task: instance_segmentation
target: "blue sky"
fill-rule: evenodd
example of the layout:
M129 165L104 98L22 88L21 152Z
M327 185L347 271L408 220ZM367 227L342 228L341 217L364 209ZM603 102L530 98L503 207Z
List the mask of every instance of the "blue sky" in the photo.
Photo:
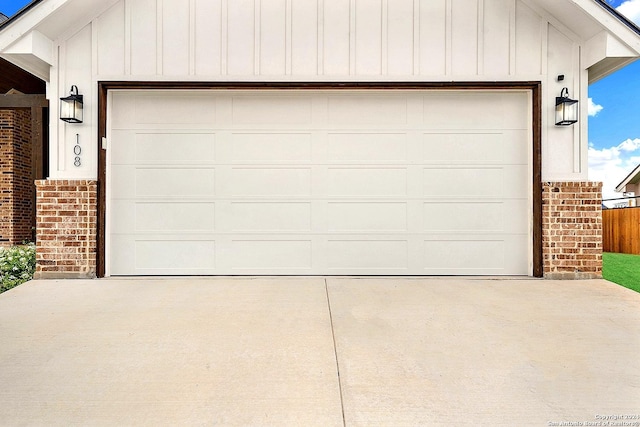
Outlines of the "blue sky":
M0 0L0 12L10 17L23 7L31 1L27 0Z
M613 74L589 86L589 179L603 182L603 198L620 197L613 189L632 170L640 163L640 60ZM640 0L607 0L609 4L633 21L640 25ZM30 0L0 0L0 11L10 17L27 4Z

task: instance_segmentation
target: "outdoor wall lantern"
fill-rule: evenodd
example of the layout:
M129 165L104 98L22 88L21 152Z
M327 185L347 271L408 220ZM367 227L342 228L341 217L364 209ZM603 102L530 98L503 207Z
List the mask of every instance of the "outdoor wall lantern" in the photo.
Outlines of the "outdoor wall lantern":
M578 101L569 98L568 90L565 86L561 91L560 97L556 97L555 112L556 110L556 126L565 126L575 124L578 120Z
M83 95L79 95L77 86L71 86L70 95L66 97L60 98L60 120L70 123L83 123Z

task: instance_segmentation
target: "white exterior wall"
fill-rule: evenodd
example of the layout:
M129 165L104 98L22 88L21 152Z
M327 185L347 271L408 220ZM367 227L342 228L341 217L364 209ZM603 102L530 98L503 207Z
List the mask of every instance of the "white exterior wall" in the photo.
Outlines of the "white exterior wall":
M85 122L79 125L66 124L57 119L57 109L51 108L51 179L97 178L97 81L104 81L336 81L345 82L542 81L543 127L543 181L587 179L587 72L581 64L580 47L585 43L554 19L525 0L121 0L105 2L105 9L55 42L54 61L48 93L53 105L75 84L85 97ZM581 100L581 119L577 126L554 127L554 101L565 85L571 96ZM75 168L73 151L77 134L81 135L82 165ZM555 81L558 74L565 74L564 82Z

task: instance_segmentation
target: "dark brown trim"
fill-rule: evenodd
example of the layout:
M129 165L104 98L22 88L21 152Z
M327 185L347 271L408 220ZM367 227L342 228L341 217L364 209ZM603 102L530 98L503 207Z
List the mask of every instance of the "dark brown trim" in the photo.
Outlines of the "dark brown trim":
M106 224L106 151L102 147L102 137L106 138L107 120L107 98L109 86L100 82L98 85L98 173L97 194L97 229L96 260L96 273L98 278L105 277L105 265L106 261L105 256Z
M543 248L542 235L543 219L542 215L543 211L542 202L542 114L541 91L541 82L531 88L532 92L532 119L533 163L532 167L533 171L533 253L533 277L543 277L544 272L543 265Z
M107 96L109 90L158 90L178 89L182 90L207 89L234 90L337 90L341 89L350 90L359 89L412 90L504 90L513 89L530 90L532 94L533 190L533 277L543 277L542 226L541 133L542 135L541 82L537 81L513 82L356 82L302 82L298 83L282 82L259 83L253 82L184 82L100 81L98 85L98 165L97 276L105 277L105 261L106 181L106 152L102 148L102 138L106 136L107 124Z

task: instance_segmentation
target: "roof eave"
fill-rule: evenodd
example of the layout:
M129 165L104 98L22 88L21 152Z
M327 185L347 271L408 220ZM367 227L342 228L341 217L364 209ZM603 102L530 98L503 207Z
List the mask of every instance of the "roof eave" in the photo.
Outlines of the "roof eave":
M640 165L639 165L616 186L615 191L618 192L622 192L624 191L624 187L630 183L634 178L638 177L640 181L640 176L638 176L640 173Z

